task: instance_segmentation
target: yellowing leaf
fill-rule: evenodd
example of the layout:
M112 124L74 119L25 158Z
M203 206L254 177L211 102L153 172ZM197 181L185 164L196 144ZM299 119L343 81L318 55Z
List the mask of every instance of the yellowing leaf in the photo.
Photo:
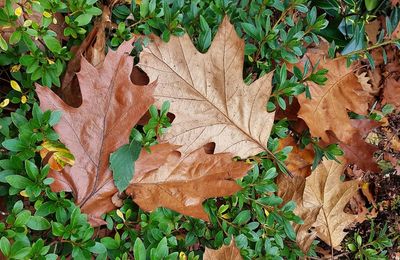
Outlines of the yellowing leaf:
M15 15L19 17L20 16L22 15L23 11L21 7L20 6L16 8L14 12Z
M121 210L117 209L116 212L117 216L120 217L124 222L125 220L124 216Z
M27 102L27 98L24 94L21 98L21 103L24 104Z
M47 18L51 18L52 16L52 14L46 11L44 11L43 14L43 16Z
M26 192L26 190L22 190L21 192L20 190L20 195L24 197L29 197Z
M21 92L21 89L18 83L19 82L14 81L16 80L11 80L10 83L11 87L15 90L19 92Z
M74 165L75 159L73 155L70 152L62 143L51 141L46 141L41 144L42 148L43 147L40 151L40 154L43 159L49 154L51 154L49 159L48 160L48 165L49 163L51 169L59 171L63 169L67 164L72 165L70 166Z
M9 104L10 100L7 98L8 99L4 99L0 104L0 108L4 108L5 107Z
M268 73L248 86L243 82L244 41L239 38L233 26L227 17L225 17L207 53L200 53L194 46L187 34L181 37L172 36L168 43L163 42L160 38L154 36L154 41L150 44L141 53L139 66L149 75L150 80L157 80L159 86L155 90L154 95L159 106L165 101L171 101L170 112L176 116L170 129L162 138L166 141L182 145L181 151L187 154L210 142L215 142L215 153L226 152L245 158L266 150L267 142L274 120L274 113L267 113L265 106L270 96L272 86L271 82L273 73Z
M21 64L16 64L18 65L13 65L10 70L10 72L18 72L20 70L21 66Z

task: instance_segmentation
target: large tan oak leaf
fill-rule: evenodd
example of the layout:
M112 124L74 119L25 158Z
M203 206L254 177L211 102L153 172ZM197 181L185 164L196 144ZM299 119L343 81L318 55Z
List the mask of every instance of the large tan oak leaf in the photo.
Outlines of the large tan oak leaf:
M244 56L244 41L240 39L227 17L225 17L207 53L203 54L196 50L188 35L181 37L172 37L168 43L163 42L159 37L153 37L153 42L146 48L141 53L139 66L149 75L150 80L158 80L158 86L154 93L158 106L164 101L171 101L170 111L176 115L171 128L163 139L171 143L182 145L181 151L187 154L207 143L212 142L216 144L215 153L228 152L243 158L266 150L267 142L273 123L274 113L268 113L265 107L271 92L271 83L272 73L267 74L253 83L249 86L244 83L242 76Z
M206 154L205 149L202 147L197 150L187 155L183 155L179 152L170 153L165 164L158 168L149 169L144 171L136 171L132 182L125 192L144 210L151 211L159 207L166 207L180 213L205 220L208 220L208 215L203 209L202 203L208 198L226 196L231 195L241 190L241 187L234 181L243 177L250 169L252 166L244 162L233 162L231 153ZM151 154L147 154L140 158L136 164L136 168L143 169L154 164L153 161L158 159Z
M92 225L101 224L100 215L114 208L110 198L117 192L113 183L111 170L109 168L109 157L112 152L128 142L131 129L148 109L154 100L152 94L156 83L145 86L134 85L131 81L130 76L133 65L133 58L128 55L132 49L132 42L125 42L115 51L110 50L107 55L102 66L95 68L84 58L81 59L81 71L77 74L82 95L82 106L74 108L67 105L53 92L48 88L37 86L36 90L40 100L40 105L43 110L49 109L62 111L61 121L54 127L60 138L75 157L75 164L61 173L51 173L55 181L51 186L53 190L61 190L72 191L78 205L82 208L82 212L87 213L91 219Z
M230 245L224 245L220 248L216 250L211 249L206 247L203 257L203 260L241 260L243 259L240 253L240 249L236 247L234 239L232 238Z
M334 248L338 248L346 233L344 229L354 222L357 217L356 215L347 214L343 211L346 205L349 201L356 193L358 189L358 181L356 180L342 182L340 177L345 168L345 164L341 164L331 160L324 160L306 180L303 198L303 206L307 208L312 208L319 207L321 208L316 221L313 225L316 229L318 237L322 239L326 243Z
M315 66L319 60L318 69L328 69L326 85L322 86L309 81L309 86L311 95L311 99L306 98L305 94L299 95L298 99L300 106L298 116L306 122L312 135L317 137L321 137L323 141L329 142L329 137L326 131L332 131L340 141L348 142L357 131L351 124L347 109L360 114L366 114L368 109L368 103L372 98L370 94L364 90L353 71L353 67L348 68L346 65L346 59L340 59L332 60L327 58L324 51L317 49L309 49L307 53L300 64L302 67L307 59Z

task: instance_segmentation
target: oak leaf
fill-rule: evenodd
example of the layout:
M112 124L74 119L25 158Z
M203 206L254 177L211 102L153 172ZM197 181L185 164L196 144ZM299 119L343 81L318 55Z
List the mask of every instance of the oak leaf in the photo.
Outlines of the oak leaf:
M333 60L325 58L325 53L318 49L309 49L307 53L300 63L302 67L308 58L313 66L319 61L317 69L329 69L328 73L326 74L327 80L324 86L311 82L309 84L311 99L306 98L305 94L298 95L300 106L298 116L306 122L312 135L317 137L321 137L323 141L329 142L329 137L326 131L331 131L336 135L338 139L344 142L348 142L357 131L351 124L350 119L347 113L347 109L360 114L366 114L368 109L368 103L371 98L370 94L363 89L356 76L353 67L348 68L346 65L346 59L337 59Z
M67 105L53 92L48 88L37 86L36 90L40 100L40 105L43 110L60 110L62 114L61 121L54 127L61 140L75 157L75 164L71 167L66 167L61 174L56 172L50 175L56 180L51 186L53 190L63 190L72 191L76 202L81 208L83 212L88 214L94 224L101 224L100 215L114 208L110 198L117 191L112 180L112 174L109 168L109 158L110 154L129 141L129 136L131 129L154 101L152 94L155 86L154 82L147 86L138 86L133 84L130 79L130 75L133 64L133 58L128 55L133 48L130 42L125 42L115 51L110 50L107 55L102 66L95 69L84 57L81 61L81 71L77 74L80 86L83 101L80 107L74 108Z
M220 248L216 250L211 249L206 247L203 257L203 260L241 260L243 259L240 253L240 250L236 247L233 237L229 246L225 245L224 245Z
M357 193L359 184L358 180L346 181L342 182L340 178L345 168L345 165L332 160L328 160L324 159L320 165L316 169L307 179L304 191L303 202L303 206L310 208L321 207L321 208L316 221L313 225L316 229L318 237L326 243L334 248L339 248L341 242L347 233L343 230L346 228L358 217L354 215L348 214L343 211L346 205L353 196Z
M187 155L183 155L179 152L175 152L170 154L165 164L160 167L145 171L136 171L132 182L126 191L143 210L150 211L162 206L176 211L180 213L205 220L208 220L208 215L203 209L202 204L204 200L213 197L226 196L234 194L242 188L234 180L243 177L250 169L252 166L244 162L233 162L231 153L207 154L203 147ZM154 159L152 154L146 154L136 164L136 168L142 169L151 164Z
M268 113L265 106L269 98L272 86L271 81L273 73L269 73L248 86L243 81L242 75L244 56L244 41L239 38L233 26L225 16L208 52L203 54L196 50L188 35L181 37L172 36L168 43L163 42L160 38L153 36L153 42L141 52L139 65L149 76L150 80L158 79L158 86L154 93L158 106L168 99L171 103L170 112L176 116L171 128L162 140L182 145L181 152L189 153L210 142L215 142L215 153L228 152L244 158L266 150L267 142L274 121L274 113Z

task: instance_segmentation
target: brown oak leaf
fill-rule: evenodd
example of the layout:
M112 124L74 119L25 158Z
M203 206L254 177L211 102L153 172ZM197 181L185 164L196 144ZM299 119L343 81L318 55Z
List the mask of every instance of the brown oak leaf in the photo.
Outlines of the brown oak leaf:
M131 129L154 101L152 94L155 86L154 82L147 86L138 86L133 84L130 79L134 59L128 55L132 49L131 42L125 42L115 51L109 50L102 67L94 68L84 57L81 61L81 71L77 74L80 85L83 101L80 107L74 108L67 105L53 92L48 88L37 86L36 90L40 100L40 105L43 110L49 109L62 111L62 118L55 128L61 140L75 157L75 164L71 167L66 167L62 173L52 173L51 175L55 180L51 187L55 190L65 190L73 192L76 202L91 219L93 224L101 224L100 215L114 208L110 198L116 191L112 178L112 174L109 168L109 157L112 152L128 142Z
M306 98L305 94L298 95L300 106L298 116L306 122L312 135L317 137L321 137L323 141L329 142L329 137L326 131L331 131L336 135L338 139L344 142L348 142L357 131L351 124L347 109L360 114L366 114L368 109L368 104L371 98L370 94L363 89L356 76L353 71L353 67L348 68L346 65L346 59L338 59L332 60L325 57L325 52L318 49L309 49L306 55L300 63L302 67L308 58L314 66L319 60L318 69L329 69L328 73L326 74L327 80L324 86L309 82L309 86L312 99Z
M168 99L171 103L170 112L176 116L171 128L162 140L182 145L181 152L189 153L210 142L215 142L215 153L228 152L243 158L266 150L267 142L274 121L274 113L268 113L265 107L270 95L272 86L271 81L273 73L269 73L248 86L243 81L242 77L244 54L244 41L239 38L233 26L225 16L208 52L203 54L196 50L188 35L181 37L172 36L168 43L163 42L160 38L153 36L153 42L141 52L139 65L149 76L150 80L158 79L158 86L154 94L158 105Z
M332 160L328 160L324 159L320 165L316 169L306 180L303 199L303 206L310 208L321 207L321 208L316 221L313 225L316 229L318 237L326 243L334 248L339 248L342 241L346 234L344 230L358 217L355 215L348 214L343 211L346 205L349 201L357 192L359 187L359 183L357 180L347 181L341 181L340 176L344 173L345 165Z
M216 250L211 249L206 247L203 257L203 260L241 260L243 259L240 253L240 250L236 247L233 237L229 246L225 245L224 245L220 248Z
M202 204L204 200L213 197L227 196L235 193L242 188L234 180L243 177L250 169L252 166L244 162L233 162L231 153L207 154L203 147L189 154L181 156L179 152L171 153L166 163L159 168L147 171L136 172L132 182L126 191L143 210L150 211L162 206L176 211L180 213L205 220L208 220L208 215L203 209ZM143 168L147 165L152 165L151 161L154 160L152 154L147 154L136 163L136 168Z
M385 104L391 104L395 106L396 110L400 110L400 81L398 81L393 78L389 78L386 82L384 87L383 94L383 99L382 103Z

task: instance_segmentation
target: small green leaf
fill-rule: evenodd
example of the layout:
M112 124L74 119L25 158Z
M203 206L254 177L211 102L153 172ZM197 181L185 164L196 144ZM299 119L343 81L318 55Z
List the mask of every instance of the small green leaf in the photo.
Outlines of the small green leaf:
M5 236L1 237L0 242L0 249L4 256L9 256L11 247L9 240L5 237L3 237Z
M18 175L11 175L6 177L6 181L13 187L19 189L25 189L27 186L35 184L32 181L25 177Z
M9 50L8 49L8 45L4 38L3 38L1 34L0 35L0 48L5 51Z
M46 35L42 37L44 38L43 39L45 43L45 44L51 52L55 53L59 53L60 52L62 47L61 46L60 42L54 37L53 36Z
M134 245L134 259L139 260L146 260L146 249L143 243L140 238L136 238Z
M78 23L78 26L83 26L89 24L93 16L93 15L85 13L80 15L74 20Z
M241 212L236 216L236 217L233 222L235 224L242 225L247 223L251 218L251 214L249 210L245 210Z
M113 176L114 182L116 186L120 192L124 191L128 186L133 177L135 166L135 162L138 158L142 147L140 142L133 140L130 144L126 144L121 147L116 151L110 155L110 167L113 172Z
M51 226L48 220L40 216L31 216L29 219L29 220L26 225L27 225L30 229L39 231L44 230L46 230L50 228Z

